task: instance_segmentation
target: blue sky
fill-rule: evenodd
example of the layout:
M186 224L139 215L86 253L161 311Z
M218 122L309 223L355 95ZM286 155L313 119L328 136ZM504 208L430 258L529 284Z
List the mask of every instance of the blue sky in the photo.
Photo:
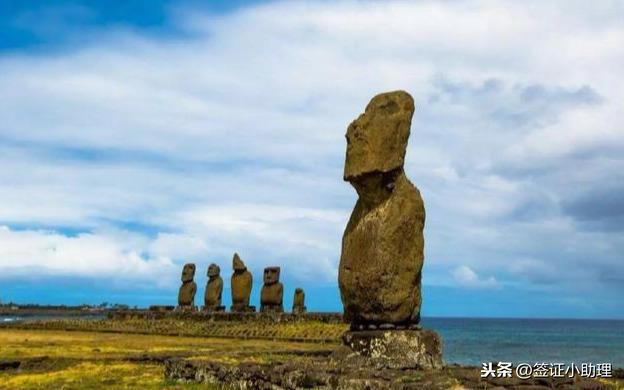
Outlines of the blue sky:
M497 2L431 1L405 2L342 1L334 2L64 1L0 2L0 205L0 300L5 301L78 304L112 302L142 305L175 303L182 265L190 260L197 264L201 299L208 263L219 263L228 289L232 253L237 250L255 274L254 298L257 302L263 266L281 265L288 307L295 287L303 287L311 310L341 310L336 280L341 235L357 195L342 179L346 128L376 92L405 88L415 97L416 109L406 161L406 173L422 192L427 210L423 315L624 318L624 235L624 125L621 113L624 59L624 6L616 1Z

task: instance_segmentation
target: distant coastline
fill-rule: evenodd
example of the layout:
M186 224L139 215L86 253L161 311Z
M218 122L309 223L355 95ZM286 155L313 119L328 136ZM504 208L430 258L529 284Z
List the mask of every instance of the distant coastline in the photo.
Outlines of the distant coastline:
M52 314L73 315L87 315L90 313L107 314L118 310L144 312L150 310L146 307L140 307L121 304L117 304L104 307L101 305L50 305L28 304L10 304L0 304L0 316L16 315L25 316ZM624 322L624 318L614 318L560 317L509 317L487 316L423 316L423 319L436 320L473 320L477 321L481 320L514 321L607 321ZM317 311L320 313L336 313L329 311Z

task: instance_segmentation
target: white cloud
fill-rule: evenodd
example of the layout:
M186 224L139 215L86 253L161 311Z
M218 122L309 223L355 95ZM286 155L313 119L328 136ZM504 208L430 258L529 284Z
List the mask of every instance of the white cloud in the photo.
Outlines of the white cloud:
M530 258L571 267L582 265L591 257L595 268L609 270L620 256L624 244L615 232L590 232L559 204L589 187L601 187L622 178L624 131L619 105L623 98L624 33L622 4L613 1L590 6L585 2L347 2L281 2L244 8L228 14L208 16L194 9L179 13L179 26L191 34L187 37L163 40L123 30L102 30L100 41L55 53L0 55L0 223L23 229L4 231L8 241L27 242L0 263L3 273L28 273L27 267L42 267L59 274L113 275L133 267L142 276L148 265L165 269L189 259L206 262L229 258L236 249L256 270L269 263L283 264L286 274L306 280L335 281L342 231L355 200L355 192L341 180L346 127L376 92L401 88L413 93L417 106L405 169L424 195L427 211L427 269L432 279L458 278L468 284L488 285L490 278L479 278L473 270L486 269L502 284L518 275L505 267L510 259ZM130 222L149 227L149 234L136 227L131 245L127 237L99 233ZM69 226L92 232L73 237L39 231ZM54 256L47 251L51 241L60 248ZM587 273L588 283L597 282L597 273Z
M500 286L497 280L492 276L488 277L484 279L480 277L475 271L466 265L463 265L456 268L452 271L452 275L456 282L458 282L461 286L473 288L496 288Z
M163 257L146 256L142 254L146 241L143 237L120 232L86 233L68 237L58 233L46 231L14 231L5 226L0 226L0 266L3 278L18 277L30 277L55 276L71 274L99 278L114 278L121 281L143 280L146 284L153 283L160 287L172 285L166 275L172 273L174 266L169 258Z

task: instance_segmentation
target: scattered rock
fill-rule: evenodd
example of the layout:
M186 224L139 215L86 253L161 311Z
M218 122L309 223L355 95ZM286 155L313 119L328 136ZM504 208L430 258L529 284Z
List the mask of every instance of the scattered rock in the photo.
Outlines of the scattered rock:
M21 361L19 360L7 359L9 360L0 360L0 371L2 371L12 369L16 369L20 367Z
M291 359L282 363L253 363L231 364L202 360L169 359L165 361L165 378L185 382L218 383L228 388L245 389L333 389L350 390L371 389L380 390L391 389L412 390L429 389L436 390L449 389L528 390L565 389L573 390L592 389L608 389L609 387L596 380L588 379L578 379L573 385L567 381L555 381L549 386L537 384L533 379L522 380L510 377L506 385L496 384L494 380L499 378L480 378L480 369L476 367L467 367L452 365L439 369L417 369L405 368L401 369L383 368L364 365L356 359L334 359L335 353L332 358ZM342 351L348 354L347 348L341 348Z
M153 305L149 306L148 310L154 312L169 312L174 310L176 306L170 305ZM113 313L109 313L112 318L115 314Z

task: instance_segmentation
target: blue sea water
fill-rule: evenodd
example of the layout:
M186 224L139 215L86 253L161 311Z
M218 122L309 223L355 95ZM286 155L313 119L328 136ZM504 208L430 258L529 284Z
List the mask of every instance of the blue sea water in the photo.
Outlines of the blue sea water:
M437 331L442 335L444 346L444 359L448 363L479 365L484 362L544 363L610 363L615 367L624 367L624 320L534 319L453 318L423 318L423 326Z
M12 315L0 314L0 324L5 323L28 321L52 320L57 319L75 318L94 319L102 319L107 316L100 314L87 313L89 314L70 315L62 314L46 314L42 315L38 314L26 314Z
M624 367L624 320L585 320L563 319L505 319L483 318L423 318L422 323L424 327L436 330L442 335L444 347L444 360L448 363L479 365L484 362L543 363L610 363L615 367ZM14 321L51 318L51 316L37 316L21 317L0 315L0 323ZM99 316L90 316L94 318L102 318Z

